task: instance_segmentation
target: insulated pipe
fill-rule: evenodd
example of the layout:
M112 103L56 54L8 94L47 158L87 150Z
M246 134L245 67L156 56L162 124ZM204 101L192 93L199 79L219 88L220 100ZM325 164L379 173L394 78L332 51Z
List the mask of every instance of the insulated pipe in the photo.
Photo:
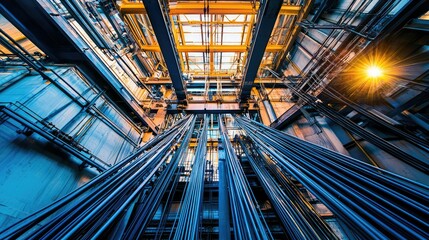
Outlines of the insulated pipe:
M262 100L263 104L265 107L267 113L270 119L270 123L274 122L277 118L274 110L270 101L268 100Z
M169 146L176 137L164 140L159 143L161 147L154 147L152 151L145 155L119 173L109 181L106 181L96 188L99 189L94 193L83 197L79 206L62 212L58 217L45 225L30 237L35 238L53 238L56 236L63 238L68 238L73 232L83 227L81 223L84 218L89 214L98 215L103 212L97 210L115 202L104 200L107 198L111 199L116 198L122 195L126 195L129 188L125 188L125 186L132 186L129 184L137 184L136 180L150 173L159 162L160 160L159 156L165 155L169 151ZM102 223L102 221L97 222L93 222L87 225ZM96 203L101 201L102 206ZM99 215L96 219L102 219ZM112 205L111 209L116 209ZM88 229L84 231L88 234Z

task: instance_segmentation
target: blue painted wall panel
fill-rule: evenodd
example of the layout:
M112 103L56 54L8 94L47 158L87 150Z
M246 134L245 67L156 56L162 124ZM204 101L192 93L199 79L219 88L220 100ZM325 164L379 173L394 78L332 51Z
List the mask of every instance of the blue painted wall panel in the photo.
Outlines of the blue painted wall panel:
M76 70L70 67L51 67L64 79L58 81L59 87L42 79L39 75L32 73L0 91L0 102L16 103L20 102L27 108L39 115L41 119L31 118L32 122L44 119L64 131L82 145L104 161L111 164L118 162L133 151L139 142L141 130L133 124L119 111L103 97L99 98L94 105L107 117L104 121L99 117L82 110L82 103L87 102L79 96L79 94L89 101L98 95L98 91L93 88L77 74ZM0 136L0 199L0 229L9 225L21 218L43 207L82 185L97 174L93 169L79 169L81 161L65 152L42 137L35 133L27 136L16 131L24 129L18 122L5 118L0 118ZM0 72L0 78L7 82L17 71L26 69L9 68L1 67ZM23 110L16 110L16 112L29 117ZM68 92L72 97L68 96L64 91Z
M21 134L17 134L13 121L8 121L0 126L0 160L0 228L6 227L17 220L45 206L86 182L96 174L86 170L79 171L77 165L72 163L76 160L71 156L62 152L57 148L38 135L34 134L29 137Z

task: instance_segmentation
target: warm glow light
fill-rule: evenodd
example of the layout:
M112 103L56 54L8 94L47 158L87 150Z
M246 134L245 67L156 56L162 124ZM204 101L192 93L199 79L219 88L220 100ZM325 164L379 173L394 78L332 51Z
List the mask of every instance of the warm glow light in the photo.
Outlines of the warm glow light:
M370 66L367 70L367 75L371 78L377 78L381 76L382 75L382 71L379 67L375 66Z

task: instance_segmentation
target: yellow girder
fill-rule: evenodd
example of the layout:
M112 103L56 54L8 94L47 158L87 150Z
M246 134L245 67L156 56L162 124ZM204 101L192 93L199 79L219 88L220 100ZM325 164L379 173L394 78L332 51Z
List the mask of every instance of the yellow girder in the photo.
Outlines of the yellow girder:
M259 7L258 3L254 9L253 5L249 2L210 2L209 13L212 14L256 14ZM204 14L204 2L178 2L169 6L170 12L171 15L186 14ZM118 9L122 15L131 14L145 14L146 12L143 3L140 3L123 1L118 4ZM293 5L283 5L280 12L281 15L297 15L301 8L301 6Z
M247 46L243 45L212 45L207 48L207 46L199 45L178 45L177 48L178 52L206 52L206 49L210 52L246 52L247 50ZM145 51L160 52L160 49L158 45L143 45L145 46L141 46L141 50ZM285 46L281 45L268 45L266 49L266 52L276 52L281 50Z

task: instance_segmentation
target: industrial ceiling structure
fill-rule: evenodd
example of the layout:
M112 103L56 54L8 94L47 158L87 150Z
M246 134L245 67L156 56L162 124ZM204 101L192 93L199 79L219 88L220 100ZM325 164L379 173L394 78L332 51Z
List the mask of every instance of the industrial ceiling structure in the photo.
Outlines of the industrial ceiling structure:
M0 0L0 154L0 239L428 239L429 185L429 2L425 0L249 0L245 1L225 0L32 0L18 1Z

